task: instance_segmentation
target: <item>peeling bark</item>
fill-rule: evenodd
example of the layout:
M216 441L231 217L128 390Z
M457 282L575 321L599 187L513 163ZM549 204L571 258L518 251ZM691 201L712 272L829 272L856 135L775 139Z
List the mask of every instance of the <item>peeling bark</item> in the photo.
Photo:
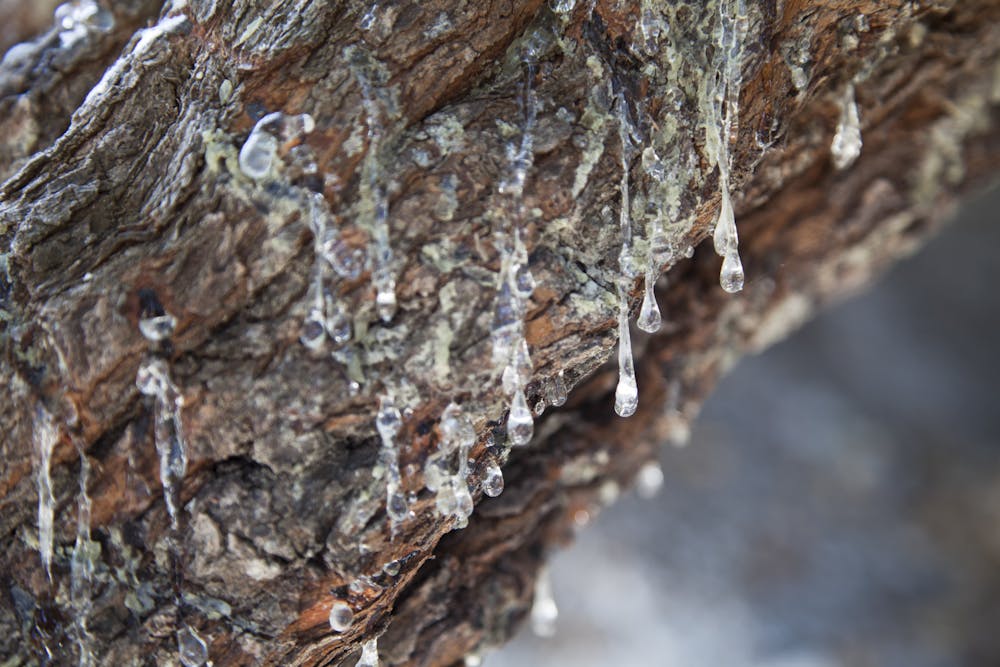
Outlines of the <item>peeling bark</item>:
M1000 163L1000 6L988 0L959 3L752 1L733 165L734 202L748 284L736 297L718 288L719 261L705 244L718 210L716 171L705 157L705 129L698 103L704 4L649 3L687 26L669 37L681 56L674 71L638 46L640 6L599 0L560 17L540 1L381 3L367 31L359 29L371 7L358 3L186 1L160 7L150 1L111 0L112 27L84 29L67 48L58 26L9 52L0 65L0 381L10 397L0 405L4 597L0 605L0 654L24 663L76 664L69 579L80 447L91 467L92 531L98 545L87 626L101 665L175 664L177 627L197 628L215 665L354 665L364 640L377 635L384 665L452 665L477 648L501 644L527 612L538 567L612 485L627 485L660 444L682 435L716 378L742 353L770 344L827 302L861 286L937 228L959 196L986 183ZM617 219L621 154L605 89L610 80L650 120L638 130L652 146L670 126L688 179L668 235L674 249L657 290L666 324L656 335L633 334L640 394L637 415L623 421L612 413L620 239ZM551 400L558 377L573 389L565 406L546 409L527 448L504 447L507 400L489 354L498 258L497 186L508 167L505 146L518 133L524 74L519 58L529 42L538 50L538 119L522 224L535 281L524 328L534 367L527 389L529 405ZM389 198L389 226L399 310L388 324L378 318L369 274L336 283L335 293L352 315L354 337L335 357L299 343L313 272L313 237L303 203L306 192L322 193L346 245L361 249L372 239L362 167L372 145L361 86L344 53L349 44L362 51L378 77L386 125L380 170ZM156 404L136 389L136 372L151 352L137 325L152 298L178 321L169 343L156 348L183 397L182 430L189 446L179 531L171 533L154 442ZM435 513L420 470L441 439L440 414L454 400L475 422L475 512L463 531ZM392 537L385 511L385 480L376 476L378 397L388 391L406 408L398 442L403 483L414 513ZM259 182L241 172L237 156L255 122L271 111L311 114L316 130L280 146L278 172ZM53 456L56 546L50 582L39 559L32 441L40 408L58 424ZM844 89L855 81L864 145L858 161L838 172L829 155ZM498 498L482 498L477 485L492 457L504 461L505 491ZM337 599L352 606L354 621L343 633L332 632L327 617ZM640 200L660 196L634 156L630 181ZM313 151L317 172L295 165L296 143Z

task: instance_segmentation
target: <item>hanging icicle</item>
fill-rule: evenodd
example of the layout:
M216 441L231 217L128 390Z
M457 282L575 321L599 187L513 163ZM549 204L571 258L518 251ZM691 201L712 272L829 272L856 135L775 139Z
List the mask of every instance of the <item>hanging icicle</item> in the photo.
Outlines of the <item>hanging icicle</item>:
M36 484L38 496L38 508L37 517L39 552L42 564L47 576L51 581L51 564L53 555L54 535L54 513L55 503L51 475L51 463L54 448L58 440L58 432L52 416L40 403L35 410L33 438L36 459L35 470Z
M75 637L78 649L78 667L91 667L95 662L88 625L88 618L91 608L91 592L94 569L94 559L93 552L97 546L92 542L90 529L91 515L91 501L87 489L89 478L90 465L82 446L78 444L78 451L80 463L76 534L70 562L70 604L73 617Z

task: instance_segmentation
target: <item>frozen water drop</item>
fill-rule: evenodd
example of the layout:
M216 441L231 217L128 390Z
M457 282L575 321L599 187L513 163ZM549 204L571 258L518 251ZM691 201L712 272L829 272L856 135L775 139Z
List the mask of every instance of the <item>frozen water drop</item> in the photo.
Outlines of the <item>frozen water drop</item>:
M543 415L545 410L546 405L544 400L539 399L535 404L533 411L534 416L539 417Z
M344 601L336 600L332 606L329 615L329 623L331 628L334 632L341 633L345 632L352 626L354 619L354 613L350 606Z
M205 642L193 628L186 627L177 633L178 654L181 664L185 667L203 667L208 659L208 648Z
M513 399L510 409L507 424L508 435L513 445L520 446L528 444L533 434L533 419L527 403L523 389L519 389L514 392Z
M744 285L744 270L738 253L734 250L729 253L724 258L720 275L720 283L725 292L734 293L741 291Z
M366 641L362 646L362 651L358 661L354 667L379 667L379 658L377 644L377 638L373 638Z
M497 497L504 491L504 480L501 468L497 462L492 459L488 461L483 474L482 485L482 489L484 494L490 497Z
M664 476L663 471L659 463L655 461L650 461L643 465L638 472L636 479L636 488L639 496L645 499L652 499L661 489L664 482Z
M395 286L393 282L391 288L380 289L377 293L376 298L376 309L381 320L387 323L393 319L397 309L397 300L395 292Z
M158 342L171 338L177 323L176 318L167 313L161 315L141 318L139 321L139 329L143 336L150 342Z
M136 376L136 386L142 394L149 396L158 396L163 394L167 390L169 373L167 366L166 361L158 357L153 357L145 360L141 363Z
M573 11L578 0L553 0L552 8L556 13L565 14Z

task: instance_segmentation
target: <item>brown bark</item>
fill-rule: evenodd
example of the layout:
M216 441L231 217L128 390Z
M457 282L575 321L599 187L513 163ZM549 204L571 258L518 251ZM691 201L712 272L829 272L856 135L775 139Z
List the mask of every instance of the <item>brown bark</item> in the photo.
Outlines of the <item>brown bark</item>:
M363 3L189 1L176 5L112 1L115 28L91 32L67 50L52 30L0 64L0 240L6 272L0 272L0 383L10 390L0 409L4 597L0 607L0 655L73 665L68 574L74 528L78 445L92 464L93 536L100 545L88 624L103 664L170 664L176 652L174 626L186 622L208 639L214 665L354 664L362 640L377 635L384 665L447 665L506 639L529 606L536 569L610 484L626 484L662 441L680 436L714 381L742 352L770 344L824 303L858 287L934 229L958 197L994 175L1000 156L998 68L1000 6L989 0L948 3L767 1L753 3L735 160L735 204L748 285L739 296L722 293L708 235L718 208L716 171L705 161L700 110L691 92L706 75L687 51L678 89L642 68L637 5L598 0L592 15L583 0L564 22L539 1L382 3L374 27L362 35ZM490 456L503 456L505 399L490 358L489 330L499 260L491 233L510 132L498 120L517 126L522 36L549 34L535 79L540 103L524 225L536 287L525 326L534 368L528 403L544 400L560 371L573 389L566 407L545 411L530 447L510 450L501 497L479 499L467 529L452 532L425 491L393 540L384 509L384 481L371 474L380 444L374 426L378 395L392 389L408 411L400 435L404 488L420 493L422 463L439 442L438 416L457 400L476 423L475 482ZM600 83L590 56L630 99L634 112L677 123L679 152L694 157L682 204L692 224L671 230L676 247L698 246L691 260L679 254L662 268L669 282L657 291L667 322L658 335L634 335L640 395L638 414L624 421L613 414L616 300L620 147L614 130L598 137L587 119ZM298 343L312 270L313 239L296 193L321 188L348 243L366 244L360 166L369 147L360 90L343 57L348 44L360 44L385 66L400 111L388 126L391 241L400 308L390 324L378 321L368 274L337 287L354 316L354 369ZM152 293L179 322L167 356L184 400L183 427L190 447L176 569L153 443L152 404L135 389L135 374L149 346L137 329L142 296ZM317 157L320 178L284 171L263 185L240 174L235 157L261 110L312 114L317 127L304 141ZM49 583L38 559L32 443L40 405L53 414L59 430L53 468L57 506L54 575ZM839 94L857 73L865 149L853 167L837 172L828 158ZM670 39L694 52L705 7L662 2L687 28ZM346 633L332 633L327 618L334 599L348 600L356 619ZM597 141L597 160L579 196L570 196L586 148ZM805 43L809 84L797 93L788 63ZM636 192L652 191L636 157L630 179ZM858 13L866 14L871 29L851 31ZM448 205L447 178L456 178L455 206ZM383 564L402 559L398 575L385 574Z

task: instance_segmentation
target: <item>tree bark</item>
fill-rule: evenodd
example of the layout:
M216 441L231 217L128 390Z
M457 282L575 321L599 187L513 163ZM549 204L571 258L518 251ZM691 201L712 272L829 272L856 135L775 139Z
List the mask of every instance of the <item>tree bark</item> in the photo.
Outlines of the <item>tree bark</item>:
M1000 161L1000 5L990 0L956 2L761 0L751 3L733 154L733 194L747 285L738 296L722 292L709 236L719 208L719 177L706 148L705 87L714 77L716 3L580 1L565 15L538 1L393 3L187 0L161 6L152 0L111 0L104 14L74 32L63 24L8 52L0 67L0 385L9 389L0 409L4 598L0 605L0 653L16 663L76 664L78 651L70 570L76 525L80 450L91 468L92 540L86 643L106 665L176 664L176 629L192 627L206 640L213 665L354 665L362 642L377 636L383 665L449 665L508 638L528 610L539 565L670 439L680 439L714 381L743 353L769 345L827 302L860 287L891 261L909 252L946 218L958 197L989 182ZM666 230L672 252L656 268L666 325L654 336L633 332L640 397L638 412L626 421L613 414L619 270L621 150L614 102L625 98L638 149L627 155L637 237L646 239L645 203L657 205L674 184L679 206ZM313 235L303 202L314 192L322 194L348 247L371 245L369 168L388 193L391 261L399 307L389 323L377 313L370 272L334 284L335 295L352 313L353 336L345 346L314 351L300 343L315 268ZM559 381L571 388L568 401L538 417L530 447L506 447L508 400L491 357L490 332L505 223L498 211L522 230L536 284L524 321L533 367L526 391L529 405L558 402ZM439 416L456 401L476 427L471 474L477 507L463 530L437 512L421 470L444 436ZM155 445L159 404L136 389L137 370L150 357L165 360L183 403L179 417L188 455L179 527L171 529ZM316 129L283 142L270 176L249 179L237 158L258 118L275 111L312 116ZM398 456L412 516L391 530L375 415L388 392L404 410ZM47 418L54 424L55 547L50 580L38 558L37 440ZM510 172L507 148L523 134L526 81L538 96L533 155L519 214L497 187ZM829 151L846 91L854 83L864 146L854 165L836 170ZM161 308L178 319L168 343L152 345L139 333L140 316ZM507 489L495 499L478 489L490 460L502 460ZM655 147L673 169L667 185L656 185L639 155ZM344 632L332 632L328 614L337 600L349 604L355 619ZM642 31L643 7L664 18L667 28L649 44ZM381 136L373 136L366 101L385 117ZM636 278L627 289L636 307L643 281ZM534 49L533 69L521 64L527 48ZM375 138L385 154L369 158Z

